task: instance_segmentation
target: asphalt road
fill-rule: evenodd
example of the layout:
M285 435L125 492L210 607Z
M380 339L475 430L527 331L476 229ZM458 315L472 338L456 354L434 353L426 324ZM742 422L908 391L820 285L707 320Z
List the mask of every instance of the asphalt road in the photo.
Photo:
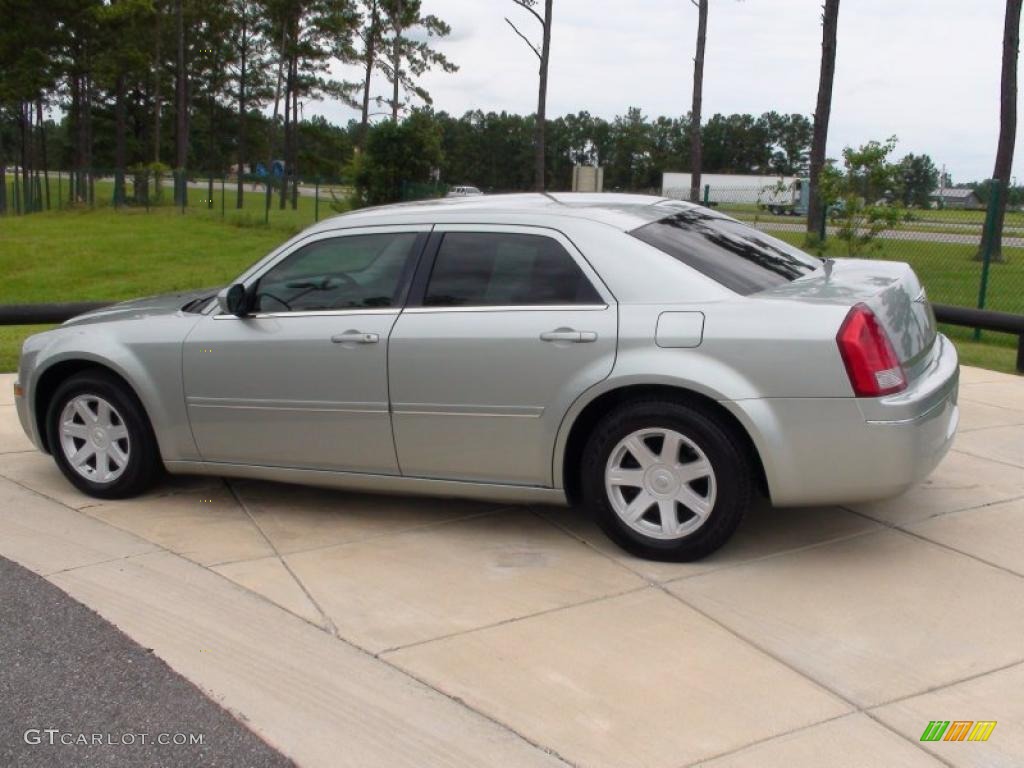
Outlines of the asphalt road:
M153 654L137 644L90 609L77 602L44 579L6 559L0 557L0 765L24 768L63 766L194 768L220 767L273 768L293 765Z

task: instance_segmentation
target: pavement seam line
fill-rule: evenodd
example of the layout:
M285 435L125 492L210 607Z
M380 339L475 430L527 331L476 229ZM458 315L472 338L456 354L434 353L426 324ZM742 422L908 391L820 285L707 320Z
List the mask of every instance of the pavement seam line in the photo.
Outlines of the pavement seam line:
M977 680L984 677L1002 672L1024 664L1023 658L992 669L976 673L948 683L944 683L919 692L898 697L865 708L865 712L904 702L908 700L940 691L952 687Z
M71 573L94 566L106 565L112 563L129 560L141 556L158 553L159 549L155 548L148 551L115 557L104 560L76 565L50 572L42 573L37 572L39 576L48 580L54 576Z
M685 764L682 768L695 768L716 760L733 755L779 738L789 736L848 717L855 716L858 712L847 712L815 722L811 723L762 739L700 759L695 762Z
M153 546L154 550L134 554L122 559L162 554L177 558L212 574L234 588L240 589L259 598L263 602L305 623L317 631L325 633L363 655L380 663L451 701L464 709L510 733L532 747L559 760L569 767L576 765L554 750L527 737L509 725L472 706L465 701L438 688L408 671L354 643L336 634L332 633L285 609L265 596L248 589L220 573L133 533L127 533ZM92 516L61 501L29 487L14 479L0 473L0 477L33 494L114 530L126 531L104 520ZM248 719L243 712L230 709L232 716L248 728ZM81 570L101 563L81 565L73 570ZM198 688L203 689L189 677L181 675ZM207 694L209 698L222 707L224 706Z
M464 700L449 693L390 661L379 653L375 653L340 635L334 623L309 593L302 581L297 577L278 552L276 548L258 524L227 478L222 478L235 500L251 519L254 525L272 548L279 559L309 598L328 624L329 630L317 627L318 631L325 631L335 639L388 667L473 713L507 731L531 746L559 760L569 766L577 765L562 756L557 751L529 738L510 725L469 704ZM207 570L230 582L234 583L224 575L200 565ZM263 598L277 607L285 610L269 599ZM568 606L564 606L553 610L561 610Z
M995 463L1018 470L1024 469L1024 464L1019 465L1014 463L993 457L980 455L960 448L953 448L949 451L969 456L978 459Z
M1024 425L1024 413L1020 413L1021 423L999 424L995 424L966 428L958 427L958 433L972 433L995 429L1010 427L1018 427Z
M97 563L89 563L56 572L52 575L83 569L95 565L157 554L164 554L174 556L217 574L234 586L251 594L267 604L284 611L321 631L326 631L322 627L276 603L263 594L238 583L215 571L211 567L193 559L184 553L177 552L150 540L129 529L122 527L100 517L90 514L88 510L102 505L90 504L77 508L27 485L16 479L0 473L0 478L8 481L26 491L95 522L131 536L152 547L146 551ZM262 558L273 557L273 555L266 555ZM47 579L49 575L40 574Z
M946 516L1008 503L1024 499L1024 494L997 499L966 507L960 507L935 513L912 523L915 525ZM844 506L839 507L844 510L858 516L878 523L888 528L896 528L901 524L874 517L868 513ZM910 523L903 523L910 526Z
M327 544L286 552L283 556L290 556L322 551L328 549L366 543L393 536L419 532L450 524L491 516L503 511L508 511L515 507L504 506L493 510L478 512L455 518L417 525L346 541ZM226 565L260 558L247 558L240 560L226 561L215 565Z
M883 530L864 530L813 543L728 564L706 571L686 575L661 581L656 583L660 585L676 583L746 566L809 551L826 546L844 542L861 537L880 534Z
M752 647L761 653L774 660L804 679L821 688L855 709L856 713L862 713L883 727L927 754L932 755L916 742L891 728L884 723L880 722L864 709L827 685L820 682L759 645L740 634L700 609L690 604L667 588L667 584L688 578L720 572L723 568L673 580L662 582L653 581L639 572L633 572L649 584L648 586L659 590L681 604L693 610L736 638L741 642ZM778 553L763 558L742 562L733 567L776 557L786 556L798 551L802 551L870 534L876 534L883 531L875 530L858 532L849 536L818 543L794 550ZM563 528L568 535L572 536L603 556L615 560L612 556L603 552L572 532ZM786 734L782 733L749 743L738 748L733 751L738 751ZM821 724L837 718L830 718L803 726L798 730ZM703 758L692 765L697 765L713 758ZM952 764L938 757L943 764L952 768ZM853 713L848 712L836 717L848 715ZM552 521L555 526L559 524Z
M918 540L974 560L980 563L1018 578L1024 579L1024 575L1006 567L985 559L977 555L963 551L951 545L931 539L921 534L896 525L894 530Z
M438 687L427 680L400 666L393 663L388 659L372 654L368 654L372 657L396 671L425 687L507 731L531 746L557 759L569 767L576 768L579 764L571 761L556 750L530 738L515 728L494 716L473 706L465 700ZM354 647L366 653L365 649L350 643Z
M255 519L247 505L242 500L236 490L227 478L221 478L229 493L270 548L275 556L320 615L329 633L334 636L338 637L338 631L333 621L286 561L270 538Z
M662 585L656 585L663 593L712 622L734 637L752 647L814 685L826 691L853 709L855 713L862 713L905 741L932 756L919 743L890 727L873 716L866 707L861 706L829 685L817 679L810 674L798 668L761 645L737 631L699 607L692 604ZM770 737L753 742L745 746L752 746L785 734L776 734ZM939 760L951 768L953 764L939 757Z
M505 619L492 623L455 632L384 649L373 653L378 658L401 651L484 631L511 624L571 609L590 605L636 593L649 589L651 585L646 583L640 586L604 595L597 596L581 601L553 607L530 613Z
M1024 574L1019 573L1009 568L987 560L977 555L958 549L951 545L931 539L904 526L910 524L901 524L875 520L888 529L911 537L919 541L933 545L975 561L1018 578L1024 578ZM1013 498L990 502L980 505L937 514L912 524L921 525L945 516L963 512L974 511L1023 499L1024 495ZM873 519L855 510L848 509L854 514Z
M696 573L660 580L648 577L641 571L609 554L604 552L579 535L555 520L548 519L550 523L561 529L568 535L588 547L596 553L620 565L652 586L657 586L699 577L719 572L800 552L870 534L879 533L878 529L859 531L829 539L779 551L744 560L726 564ZM836 507L845 511L851 511L841 507Z

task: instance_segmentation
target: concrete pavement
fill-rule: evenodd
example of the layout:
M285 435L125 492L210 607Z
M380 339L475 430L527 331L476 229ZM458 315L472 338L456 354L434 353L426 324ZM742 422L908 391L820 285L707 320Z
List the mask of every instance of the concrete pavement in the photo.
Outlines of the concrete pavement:
M80 495L12 428L13 408L0 404L0 554L24 564L116 624L300 765L446 765L716 766L1019 765L1024 761L1024 431L1024 378L964 368L961 387L962 431L952 453L925 483L896 500L844 508L754 511L726 549L697 564L649 563L620 552L576 511L354 494L249 481L174 478L142 499L106 503ZM985 743L919 742L929 720L995 720L999 724Z

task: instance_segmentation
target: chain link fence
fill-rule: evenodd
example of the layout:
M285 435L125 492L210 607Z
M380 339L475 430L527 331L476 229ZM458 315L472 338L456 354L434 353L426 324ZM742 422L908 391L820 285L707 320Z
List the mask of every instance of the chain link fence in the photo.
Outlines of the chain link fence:
M875 227L838 205L828 211L824 232L807 233L806 195L798 186L767 185L760 187L703 187L702 203L817 255L895 260L909 263L921 279L932 303L992 310L1024 315L1024 210L1007 208L1001 242L993 248L982 249L983 236L993 214L974 193L963 190L937 190L931 207L900 207L897 222ZM1013 346L1017 341L1011 336L985 333L985 340ZM946 328L951 336L981 338L978 332L956 328ZM688 199L690 190L666 190L670 196Z
M155 169L144 167L120 172L109 169L32 172L26 177L16 168L5 168L0 186L0 215L16 215L72 208L94 208L159 209L177 207L183 212L207 211L226 219L234 212L267 223L283 220L292 223L316 222L322 217L350 210L354 205L355 186L352 180L314 176L283 179L280 173L232 174ZM400 200L405 201L444 197L449 187L439 182L416 182L400 181L397 186Z
M846 215L840 205L828 210L823 243L818 232L807 235L806 208L798 195L772 188L718 189L710 187L705 190L705 204L814 253L834 257L873 258L908 262L926 285L931 302L1024 314L1024 211L1007 209L1001 247L985 254L982 249L982 236L988 223L989 213L977 198L960 196L961 203L927 208L901 208L898 221L871 232L869 223Z
M8 168L0 188L0 215L22 215L45 211L107 208L129 212L177 211L182 214L199 215L241 225L280 225L300 229L325 217L351 210L355 185L350 180L339 178L304 177L285 180L275 174L232 174L144 169L130 170L122 174L109 169L92 169L72 172L59 170L32 174L26 179L15 169Z
M1000 249L981 249L985 228L991 225L989 212L974 193L938 194L932 207L901 208L899 220L864 237L868 229L837 206L829 211L824 234L806 232L806 194L797 188L769 184L759 187L703 187L703 203L817 255L898 260L911 264L923 282L933 303L995 310L1024 316L1024 210L1007 209ZM121 173L110 170L32 172L26 179L16 168L7 168L0 189L0 214L17 215L39 211L88 208L111 208L128 212L175 210L183 215L200 216L245 226L276 225L296 231L325 217L352 209L355 190L351 180L307 177L283 179L279 173L231 175L141 167ZM400 186L403 201L444 196L448 188L444 184L403 182ZM670 196L689 197L688 190L666 190Z

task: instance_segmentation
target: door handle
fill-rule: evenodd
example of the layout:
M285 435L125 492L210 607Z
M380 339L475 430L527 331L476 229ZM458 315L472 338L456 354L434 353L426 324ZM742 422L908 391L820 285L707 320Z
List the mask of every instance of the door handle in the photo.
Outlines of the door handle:
M559 342L588 343L596 341L598 337L596 332L590 331L577 331L573 329L565 328L560 328L555 330L541 333L540 340L547 342Z
M379 342L379 335L376 333L366 333L353 330L331 336L331 342L338 344L346 343L367 344L374 344Z

